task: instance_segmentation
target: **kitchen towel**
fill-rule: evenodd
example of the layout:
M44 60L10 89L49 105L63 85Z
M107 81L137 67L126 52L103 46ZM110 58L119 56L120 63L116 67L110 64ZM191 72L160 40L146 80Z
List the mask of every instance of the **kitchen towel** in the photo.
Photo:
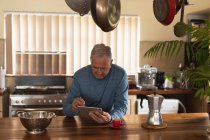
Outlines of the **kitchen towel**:
M6 69L4 69L0 68L0 89L5 89L5 81Z

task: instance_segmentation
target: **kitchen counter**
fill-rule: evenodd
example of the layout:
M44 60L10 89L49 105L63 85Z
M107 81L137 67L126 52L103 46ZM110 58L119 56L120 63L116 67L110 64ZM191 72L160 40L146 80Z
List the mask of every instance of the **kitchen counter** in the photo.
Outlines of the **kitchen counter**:
M163 119L167 124L167 128L156 130L142 128L141 125L142 123L146 122L147 115L127 115L124 117L125 123L125 127L118 129L111 128L107 125L96 125L90 124L86 122L86 123L80 121L79 117L67 117L61 116L54 118L51 123L47 129L47 132L39 135L34 135L26 133L25 129L20 122L19 118L16 117L12 118L0 118L0 137L6 139L6 140L13 139L33 140L37 139L50 140L61 140L65 139L80 140L96 140L100 139L105 140L120 140L137 139L146 140L150 139L155 140L184 140L188 139L193 140L206 140L210 136L206 131L209 125L209 118L207 113L190 113L184 114L163 114Z
M156 94L164 94L162 95L167 94L191 94L195 93L195 90L189 89L183 89L175 88L173 89L167 89L151 90L147 90L133 89L129 89L129 92L128 90L129 95L141 95Z

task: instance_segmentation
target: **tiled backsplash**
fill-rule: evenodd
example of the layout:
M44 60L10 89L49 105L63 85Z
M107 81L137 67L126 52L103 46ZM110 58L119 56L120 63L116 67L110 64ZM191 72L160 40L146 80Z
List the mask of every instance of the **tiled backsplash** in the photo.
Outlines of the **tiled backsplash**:
M156 41L142 41L140 44L140 56L139 61L140 59L139 66L142 67L146 64L148 64L152 66L157 68L159 70L157 71L165 72L165 74L169 75L173 75L176 70L178 69L179 65L180 64L184 65L184 47L181 51L178 55L178 56L171 59L167 58L168 57L163 56L160 58L159 56L154 59L149 58L145 58L144 55L149 48L150 48L157 43L159 43Z

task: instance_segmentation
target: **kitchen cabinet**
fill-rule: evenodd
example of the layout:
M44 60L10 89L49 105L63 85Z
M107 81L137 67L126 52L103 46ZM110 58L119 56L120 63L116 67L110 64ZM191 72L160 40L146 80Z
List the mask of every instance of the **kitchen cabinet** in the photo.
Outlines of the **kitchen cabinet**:
M4 89L6 90L1 89L0 92L0 118L4 117L8 117L9 115L9 89Z
M129 95L128 98L128 109L126 114L128 115L135 114L136 114L136 104L137 96L135 95Z
M128 94L129 94L128 101L128 109L127 114L136 114L137 112L137 100L139 95L159 94L163 95L165 98L166 99L177 99L179 100L185 105L187 112L206 112L206 107L205 109L206 104L205 101L200 101L199 99L195 98L194 99L194 95L195 91L190 89L161 89L154 91L150 90L146 91L147 90L133 89L129 89ZM195 102L195 106L194 104Z

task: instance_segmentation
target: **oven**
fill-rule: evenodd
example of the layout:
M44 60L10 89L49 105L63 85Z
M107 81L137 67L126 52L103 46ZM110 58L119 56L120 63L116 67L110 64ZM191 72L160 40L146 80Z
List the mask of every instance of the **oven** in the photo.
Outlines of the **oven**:
M15 79L15 88L14 92L10 94L10 98L9 117L13 117L17 116L17 112L20 111L49 111L53 112L58 116L63 116L63 102L65 99L67 95L66 84L66 77L64 76L16 76Z

